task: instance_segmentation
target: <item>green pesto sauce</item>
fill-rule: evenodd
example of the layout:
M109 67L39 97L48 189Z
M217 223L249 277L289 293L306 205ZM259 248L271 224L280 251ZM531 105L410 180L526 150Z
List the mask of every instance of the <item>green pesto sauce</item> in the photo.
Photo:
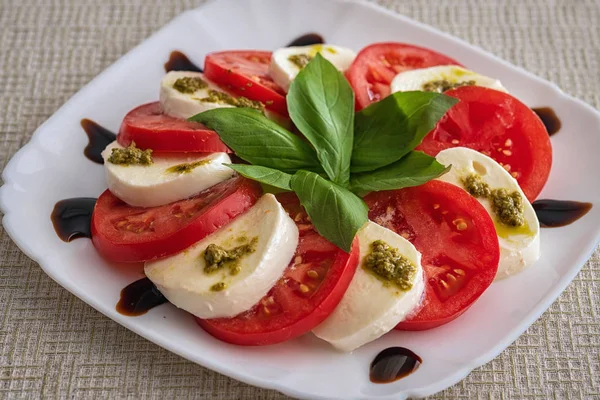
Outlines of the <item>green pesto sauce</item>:
M191 172L194 169L199 166L205 165L211 162L211 160L209 159L205 159L190 163L184 163L176 165L171 167L166 170L167 173L176 173L183 174Z
M296 54L288 57L288 60L298 67L299 69L303 69L313 58L312 56L305 54Z
M426 83L422 85L422 90L426 92L433 92L442 93L449 90L460 87L465 86L472 86L476 85L476 81L472 80L461 82L450 82L447 80L439 80L435 81L431 81Z
M218 292L224 290L227 286L225 282L221 281L221 282L216 283L211 286L210 289L212 291Z
M216 90L208 90L208 97L200 98L199 101L205 102L227 104L237 107L252 108L260 111L264 111L264 105L260 102L251 100L247 98L243 97L234 97L224 92Z
M409 291L412 287L412 281L417 269L410 261L401 255L397 249L390 246L382 240L376 240L370 244L370 253L363 259L363 267L368 271L372 273L386 284L393 284L403 291Z
M492 209L497 219L500 223L510 227L525 227L524 208L523 199L521 195L518 191L514 191L510 192L504 188L496 189L491 189L488 184L483 181L479 175L471 174L462 180L463 185L468 192L475 197L487 198L491 201Z
M182 93L193 93L198 90L204 89L208 87L208 84L204 80L199 77L184 77L176 80L173 85L173 88Z
M143 150L136 147L135 142L131 142L131 144L126 148L113 148L109 157L107 161L114 164L125 165L151 165L153 162L151 149Z
M206 263L204 270L205 273L210 274L214 273L226 267L229 268L230 275L235 275L241 271L239 260L245 256L254 252L258 242L258 238L254 237L246 243L228 250L215 244L209 244L204 252L203 256Z

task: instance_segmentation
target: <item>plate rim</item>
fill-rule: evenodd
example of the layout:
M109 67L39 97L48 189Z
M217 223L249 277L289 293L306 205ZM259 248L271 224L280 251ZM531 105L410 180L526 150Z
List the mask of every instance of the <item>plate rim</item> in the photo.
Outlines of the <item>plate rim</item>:
M11 221L12 210L7 201L9 187L13 187L18 183L11 176L11 172L27 152L38 146L40 134L48 124L71 108L78 99L85 96L96 84L112 71L117 69L130 58L134 58L144 46L167 28L215 3L228 3L234 0L208 0L199 6L182 12L111 64L74 94L34 131L29 141L14 154L7 163L2 173L3 184L0 188L0 210L3 214L2 223L6 232L11 239L25 255L39 265L51 279L97 311L149 341L199 365L248 384L267 389L275 390L293 397L306 398L307 393L299 391L287 385L281 385L276 381L265 379L227 367L208 358L199 361L169 343L163 344L161 338L152 331L144 331L135 324L131 318L114 318L108 315L103 305L94 298L85 298L82 290L72 282L59 280L49 260L36 255L40 252L24 240ZM489 349L484 354L469 361L446 378L419 389L410 389L377 397L381 399L405 399L410 396L424 397L442 391L464 379L471 371L491 361L509 346L544 313L573 280L593 254L600 243L600 227L595 232L595 244L588 252L582 252L572 264L574 267L561 276L549 291L539 301L505 337ZM600 112L589 104L580 99L566 93L556 84L534 74L458 37L379 5L365 0L328 0L340 4L355 4L369 8L376 12L394 18L401 23L412 25L467 47L496 62L519 72L527 77L551 89L557 97L573 103L594 115L600 124ZM334 399L335 397L319 396L320 399ZM291 3L297 0L285 0Z

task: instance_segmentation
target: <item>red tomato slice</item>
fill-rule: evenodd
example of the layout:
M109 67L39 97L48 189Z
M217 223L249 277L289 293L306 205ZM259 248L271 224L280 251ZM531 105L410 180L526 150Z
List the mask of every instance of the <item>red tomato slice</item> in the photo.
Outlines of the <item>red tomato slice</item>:
M370 45L361 50L348 70L346 76L355 92L357 105L357 109L361 109L372 103L387 97L390 93L390 84L395 75L406 70L424 68L441 65L460 65L457 61L431 50L407 44L394 42L383 42Z
M206 55L204 73L207 78L234 94L253 100L262 102L266 108L284 116L288 115L285 97L285 91L272 81L268 73L271 56L271 52L265 51L224 51Z
M226 152L231 153L230 149L221 141L217 133L198 123L176 118L163 114L159 102L155 102L140 106L130 111L125 117L122 123L117 140L122 146L128 146L133 140L138 148L151 149L157 152Z
M214 186L189 199L179 201L162 206L149 208L133 207L120 200L107 190L99 197L93 212L91 225L92 241L98 252L110 261L123 262L139 262L164 257L181 251L215 231L249 208L256 202L262 191L257 183L241 177L231 179Z
M517 180L528 199L532 202L539 195L548 178L552 162L552 150L549 136L544 125L540 119L531 109L509 94L486 88L471 86L448 91L444 94L460 99L459 103L452 107L438 123L435 129L427 135L417 149L435 157L439 151L452 147L461 146L471 148L491 157L503 165Z
M284 275L265 297L250 310L235 317L204 320L197 319L198 324L210 334L223 341L239 345L266 345L278 343L294 338L308 332L325 320L340 302L354 275L358 262L358 242L354 242L350 255L329 242L317 233L313 228L294 194L286 193L277 197L296 223L300 231L300 241L294 256Z
M423 330L433 328L450 322L462 314L475 302L494 280L499 262L499 245L493 222L486 210L478 201L461 188L441 181L430 181L424 185L392 191L370 193L365 199L370 208L369 219L407 238L422 254L422 264L425 274L425 298L422 309L413 317L399 324L396 329L409 330Z

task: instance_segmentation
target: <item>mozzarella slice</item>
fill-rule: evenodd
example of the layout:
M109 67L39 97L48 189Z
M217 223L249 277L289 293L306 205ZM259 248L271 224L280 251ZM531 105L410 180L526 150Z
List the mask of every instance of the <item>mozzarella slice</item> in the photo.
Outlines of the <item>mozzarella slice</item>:
M540 255L540 230L539 223L534 210L515 179L499 164L495 160L472 149L461 147L442 150L435 158L443 165L452 165L450 171L438 179L464 188L463 179L472 174L479 175L483 182L487 183L491 189L503 188L510 192L517 191L522 197L524 208L523 212L525 223L522 227L510 227L498 221L489 198L476 198L486 209L494 221L500 246L500 260L496 279L504 278L522 270L539 259Z
M248 212L236 218L229 224L180 253L168 258L145 263L145 274L171 303L200 318L206 319L224 317L232 317L251 308L270 290L282 275L294 255L298 242L298 230L294 222L272 194L265 194ZM228 250L251 242L255 237L257 241L254 252L241 256L237 265L239 272L234 275L226 265L216 272L205 273L206 262L204 258L205 251L211 243ZM221 290L216 290L214 285L221 286Z
M171 71L164 76L161 82L160 97L160 102L164 113L176 118L187 119L197 114L211 109L220 108L230 108L235 106L226 103L206 101L201 100L209 97L209 91L213 90L224 93L217 85L206 79L203 73L186 71ZM206 87L190 92L183 92L177 89L182 87L176 83L186 79L191 80L200 80L206 84Z
M469 82L472 85L490 88L504 92L508 92L502 85L499 80L484 76L459 66L447 65L449 66L439 66L405 71L397 74L391 82L391 92L418 91L442 91L440 90L433 90L439 83L445 81L452 85Z
M373 222L370 221L357 233L360 247L360 262L349 287L341 301L331 315L321 324L312 331L315 335L329 342L335 347L343 351L351 351L381 336L392 329L418 308L424 291L423 271L421 265L421 255L412 244L401 236ZM365 257L371 250L371 243L377 240L381 240L395 248L418 269L412 279L412 288L405 292L393 285L386 284L364 268Z
M117 197L132 206L147 207L159 206L190 197L218 183L228 179L234 175L234 170L222 164L232 163L227 153L178 153L153 155L153 163L149 165L128 165L114 164L107 161L113 149L124 148L115 141L108 146L102 153L104 163L106 180L110 191Z
M275 83L288 92L291 83L301 69L301 64L306 63L318 53L332 63L338 70L343 71L349 68L357 54L351 49L338 46L317 44L317 45L290 47L281 48L273 52L269 69L269 74Z

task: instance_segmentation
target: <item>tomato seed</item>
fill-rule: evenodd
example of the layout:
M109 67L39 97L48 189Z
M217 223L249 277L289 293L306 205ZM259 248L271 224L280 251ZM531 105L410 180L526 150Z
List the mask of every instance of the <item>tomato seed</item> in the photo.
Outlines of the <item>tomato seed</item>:
M510 150L503 150L503 154L507 156L511 156L512 155L512 151Z
M510 138L506 140L504 145L507 147L511 147L513 143L511 139Z
M454 270L452 271L458 275L463 276L465 275L465 271L461 269L453 269Z
M310 291L310 289L307 285L303 284L300 284L299 288L302 293L306 293Z
M308 272L307 270L307 276L313 279L315 279L319 277L319 275L317 271L313 270L309 270Z

